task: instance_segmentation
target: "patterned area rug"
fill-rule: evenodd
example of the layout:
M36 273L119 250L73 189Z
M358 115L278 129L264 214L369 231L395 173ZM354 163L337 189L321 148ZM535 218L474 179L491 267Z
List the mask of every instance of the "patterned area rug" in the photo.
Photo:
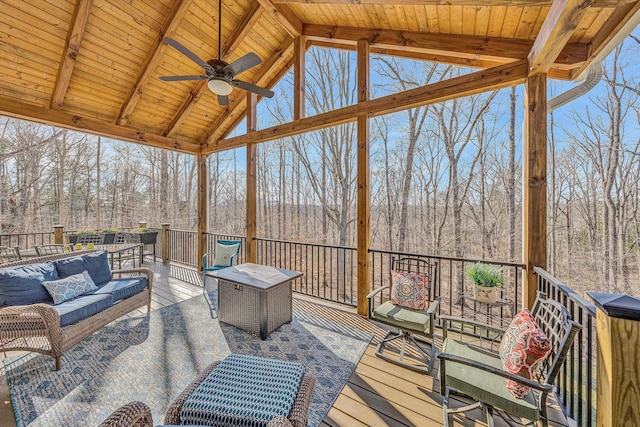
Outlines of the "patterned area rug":
M309 426L316 426L321 422L357 364L372 337L370 334L301 312L294 312L294 320L271 334L265 341L211 318L208 300L201 296L153 312L148 316L118 321L106 326L71 349L63 357L61 371L55 371L53 358L33 353L25 357L5 360L5 367L18 426L95 426L121 405L133 400L143 401L151 407L155 424L161 424L166 410L175 397L211 362L222 359L231 353L241 353L299 362L318 378L309 416Z

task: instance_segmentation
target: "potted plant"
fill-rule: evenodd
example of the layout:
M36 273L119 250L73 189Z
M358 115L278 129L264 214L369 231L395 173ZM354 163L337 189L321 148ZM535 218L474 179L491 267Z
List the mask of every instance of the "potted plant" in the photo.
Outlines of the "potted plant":
M139 228L131 230L131 232L139 235L140 243L145 244L156 244L157 240L158 231L155 231L148 228Z
M491 265L476 263L469 268L467 272L468 277L472 279L474 283L474 299L480 302L489 303L495 303L498 297L498 294L504 283L504 277L502 269Z

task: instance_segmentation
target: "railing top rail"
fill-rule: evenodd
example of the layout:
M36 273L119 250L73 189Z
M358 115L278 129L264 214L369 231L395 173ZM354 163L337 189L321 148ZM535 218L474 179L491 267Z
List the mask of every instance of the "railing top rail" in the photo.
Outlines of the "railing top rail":
M558 289L582 308L588 311L590 315L595 316L596 314L596 309L594 304L589 302L583 297L568 286L564 284L554 277L541 267L534 266L534 272L540 277L556 286Z
M317 243L309 242L300 242L283 240L257 237L256 236L255 240L260 241L283 243L305 246L313 246L331 248L335 249L352 250L358 250L354 247L351 247L334 245Z
M197 233L197 230L186 230L170 228L169 230L173 232L191 233Z
M454 257L450 257L437 255L425 254L418 254L414 253L393 251L389 250L375 249L369 249L369 252L372 252L411 257L426 257L434 259L456 261L468 263L470 262L505 266L509 267L513 267L526 268L526 265L523 263L512 262L494 261L489 260L477 259Z

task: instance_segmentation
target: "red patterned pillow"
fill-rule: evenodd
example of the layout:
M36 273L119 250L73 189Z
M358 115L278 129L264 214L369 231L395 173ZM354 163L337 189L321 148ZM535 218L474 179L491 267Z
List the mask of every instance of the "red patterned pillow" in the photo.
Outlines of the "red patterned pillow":
M391 280L392 282L390 296L390 301L395 304L418 310L423 310L427 308L428 300L428 276L424 274L414 273L410 273L393 270L391 272Z
M525 309L516 315L505 332L500 347L499 352L504 370L521 376L528 379L532 379L540 365L551 350L551 342L541 330L529 310ZM524 398L531 389L507 378L506 387L515 398Z

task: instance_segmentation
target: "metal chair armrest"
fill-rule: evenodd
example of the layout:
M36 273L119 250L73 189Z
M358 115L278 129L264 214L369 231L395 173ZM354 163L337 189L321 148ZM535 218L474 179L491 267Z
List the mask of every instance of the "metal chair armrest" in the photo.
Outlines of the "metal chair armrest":
M434 315L441 301L441 297L439 296L432 301L430 305L426 311L429 315Z
M486 364L478 361L451 354L443 353L438 353L437 356L440 359L442 372L441 381L446 383L446 361L457 363L473 367L507 379L512 380L523 385L530 387L543 393L548 393L553 390L553 386L549 384L541 384L537 382Z
M476 321L448 315L442 315L438 317L442 321L443 339L445 339L450 328L451 323L460 323L461 327L459 332L471 336L477 336L477 329L481 329L489 332L493 332L497 335L502 336L506 330L505 328L499 327ZM465 327L473 328L474 332L475 333L465 332Z
M371 299L372 298L377 294L381 292L386 289L391 288L389 287L391 286L387 285L370 292L366 297L367 299Z

